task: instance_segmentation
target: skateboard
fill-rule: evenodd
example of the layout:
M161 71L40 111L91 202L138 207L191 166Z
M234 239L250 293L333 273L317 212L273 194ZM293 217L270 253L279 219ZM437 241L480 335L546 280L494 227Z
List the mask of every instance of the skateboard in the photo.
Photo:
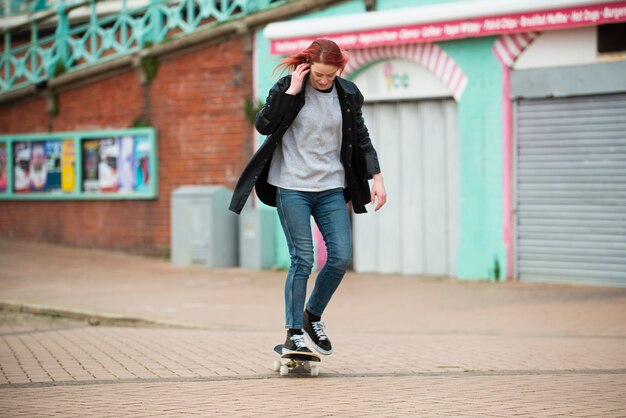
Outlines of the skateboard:
M320 369L319 365L310 363L322 362L318 354L314 353L294 353L282 354L283 344L279 344L274 347L273 351L280 356L280 359L274 361L273 366L274 371L280 372L281 377L290 374L288 373L310 374L310 376L318 376ZM287 361L283 363L283 359Z

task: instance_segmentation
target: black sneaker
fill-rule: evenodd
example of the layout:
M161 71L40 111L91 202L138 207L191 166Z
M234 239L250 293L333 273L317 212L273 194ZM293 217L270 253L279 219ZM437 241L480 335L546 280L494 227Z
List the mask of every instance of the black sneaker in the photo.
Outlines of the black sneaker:
M288 330L286 340L283 346L283 354L294 353L311 353L311 351L306 345L305 340L303 334L292 334L290 330Z
M305 310L304 315L304 332L311 342L316 351L324 355L330 355L333 351L331 343L325 332L325 324L321 321L313 322L310 317L308 311Z

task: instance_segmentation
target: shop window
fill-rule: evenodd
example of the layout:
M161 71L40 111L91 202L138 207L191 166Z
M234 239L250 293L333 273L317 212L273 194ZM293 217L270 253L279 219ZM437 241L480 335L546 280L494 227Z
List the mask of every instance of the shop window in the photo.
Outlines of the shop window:
M597 48L599 53L609 53L626 51L626 23L620 23L616 24L598 25L598 43Z

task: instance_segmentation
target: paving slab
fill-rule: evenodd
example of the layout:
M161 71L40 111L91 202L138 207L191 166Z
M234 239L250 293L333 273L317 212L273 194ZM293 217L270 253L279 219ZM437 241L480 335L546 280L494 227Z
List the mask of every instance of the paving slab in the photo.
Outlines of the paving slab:
M284 338L282 323L282 271L261 272L244 270L173 266L165 260L137 257L112 252L8 241L0 239L0 300L23 306L42 306L62 312L84 312L154 321L151 326L89 326L89 322L0 311L0 416L7 416L259 416L282 414L309 416L424 416L487 417L534 416L626 417L626 289L525 283L458 282L446 279L412 276L348 274L325 316L336 353L323 359L319 378L282 377L272 370L272 346Z

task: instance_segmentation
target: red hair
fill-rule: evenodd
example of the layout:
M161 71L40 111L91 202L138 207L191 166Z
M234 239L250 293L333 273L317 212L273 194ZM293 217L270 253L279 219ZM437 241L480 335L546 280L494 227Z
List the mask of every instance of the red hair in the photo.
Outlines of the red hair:
M315 62L338 67L340 74L348 63L348 53L340 48L334 41L327 39L317 39L310 44L306 49L290 56L284 59L278 64L274 70L278 69L294 71L298 65L308 62Z

